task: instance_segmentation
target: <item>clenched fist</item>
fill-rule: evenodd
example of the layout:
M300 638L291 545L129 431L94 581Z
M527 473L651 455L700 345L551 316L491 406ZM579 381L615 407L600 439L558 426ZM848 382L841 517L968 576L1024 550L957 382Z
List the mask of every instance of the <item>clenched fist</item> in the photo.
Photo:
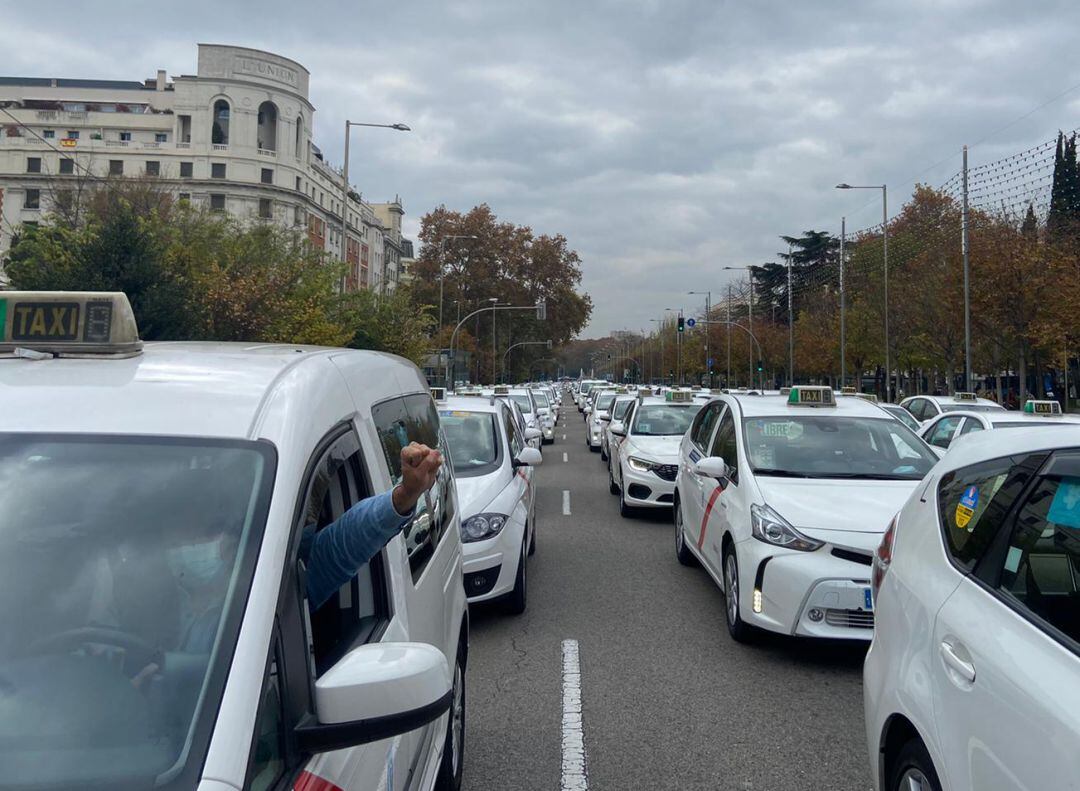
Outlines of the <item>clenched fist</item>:
M412 511L421 496L433 486L442 463L442 456L438 451L413 441L401 450L402 482L395 487L392 495L394 508L400 514L406 514Z

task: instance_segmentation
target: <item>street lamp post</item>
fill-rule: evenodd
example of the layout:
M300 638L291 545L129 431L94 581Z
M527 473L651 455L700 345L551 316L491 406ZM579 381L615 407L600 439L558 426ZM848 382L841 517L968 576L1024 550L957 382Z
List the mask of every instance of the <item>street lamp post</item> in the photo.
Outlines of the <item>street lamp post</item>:
M347 244L348 238L347 234L349 199L349 165L350 131L351 127L385 128L400 131L411 131L410 127L403 123L387 124L378 124L355 122L346 119L345 124L343 175L341 218L341 260L347 264ZM343 274L339 289L344 293L345 289L345 275Z
M707 322L711 319L711 291L691 291L687 293L690 295L706 295L706 305L705 316L706 320L705 337L705 346L706 368L709 379L709 387L711 388L713 383L712 378L711 353L710 349L711 343L709 325Z
M681 359L681 344L682 346L681 334L676 331L677 363L676 369L677 373L676 381L672 383L675 386L681 385L683 380L682 376ZM678 317L683 318L683 308L676 309L668 307L664 311L676 312Z
M843 183L836 185L836 189L880 189L882 193L883 241L884 305L885 357L885 402L891 402L891 381L888 286L889 279L888 270L888 223L887 200L887 185L851 185Z
M749 284L749 291L747 303L748 311L748 322L751 336L753 332L753 313L752 309L753 295L753 265L747 265L745 266L725 266L721 269L730 271L737 270L745 270L748 272ZM751 339L750 350L750 370L749 383L753 388L754 378L754 356L753 339ZM761 387L764 389L764 385L762 381Z
M664 379L664 368L665 364L664 349L664 338L663 334L664 322L664 318L651 318L650 321L658 324L658 331L660 346L660 359L659 364L661 383Z
M443 323L444 285L444 254L445 244L447 240L458 239L468 239L475 240L479 238L474 235L448 235L441 238L439 242L438 254L439 272L439 322L438 326L441 331Z
M793 306L792 283L793 247L790 243L787 264L787 287L789 351L789 386L794 387L793 370L794 354L793 331Z

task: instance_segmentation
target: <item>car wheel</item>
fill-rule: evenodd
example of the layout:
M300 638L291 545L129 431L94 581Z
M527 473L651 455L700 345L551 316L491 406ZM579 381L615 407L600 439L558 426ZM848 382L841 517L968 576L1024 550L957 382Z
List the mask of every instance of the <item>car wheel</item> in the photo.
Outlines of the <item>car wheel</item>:
M506 602L506 609L509 614L519 615L525 612L527 605L527 581L526 560L527 554L523 545L513 590L508 595Z
M533 556L536 551L536 535L535 516L530 523L533 527L533 531L531 535L528 552L528 556Z
M695 566L696 560L686 543L681 503L677 497L673 504L675 532L676 555L679 563L685 566Z
M925 745L918 739L912 739L902 747L893 764L890 778L886 788L890 791L941 791L941 785Z
M596 446L593 446L590 441L589 444L589 448L591 452L596 452L600 451L600 448Z
M625 497L625 487L620 487L619 494L620 515L624 518L633 518L635 515L635 509L631 506L627 504Z
M609 457L608 469L609 477L609 492L613 495L620 495L620 488L616 483L613 476L613 468Z
M436 791L459 791L462 784L466 728L466 695L463 646L459 645L454 671L452 697L442 758L435 784Z
M738 642L749 642L752 637L752 628L742 620L740 612L740 592L737 557L734 547L729 545L725 550L723 563L724 567L725 607L726 622L730 636Z

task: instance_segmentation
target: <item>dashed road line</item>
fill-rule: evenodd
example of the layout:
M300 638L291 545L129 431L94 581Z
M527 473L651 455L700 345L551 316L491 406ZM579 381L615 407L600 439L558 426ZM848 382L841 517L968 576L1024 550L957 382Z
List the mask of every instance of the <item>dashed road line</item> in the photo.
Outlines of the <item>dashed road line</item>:
M563 515L567 516L571 515L570 506L570 490L563 490Z
M562 641L562 701L563 705L562 724L562 754L561 791L588 791L584 734L580 660L578 641L570 639Z
M563 459L562 459L564 463L568 461L568 454L565 452L563 452Z

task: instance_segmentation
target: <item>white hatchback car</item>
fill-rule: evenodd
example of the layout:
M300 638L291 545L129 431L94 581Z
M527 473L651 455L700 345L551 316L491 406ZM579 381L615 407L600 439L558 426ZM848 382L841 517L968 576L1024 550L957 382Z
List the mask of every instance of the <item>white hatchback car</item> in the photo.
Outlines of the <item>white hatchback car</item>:
M1080 781L1080 564L1080 426L1065 424L978 433L955 445L916 490L893 521L874 557L873 581L878 625L864 667L864 705L870 763L876 789L891 791L1009 791L1077 788Z
M1004 407L992 400L979 397L974 393L964 392L958 392L951 396L930 396L924 395L907 397L901 401L899 405L906 409L921 423L931 419L942 413L961 410L982 412L989 411L1006 411Z
M525 611L527 600L527 558L536 551L535 491L531 469L542 462L540 451L526 445L510 406L501 399L456 396L437 403L457 482L462 526L464 584L470 603L504 598L508 612L519 614Z
M3 785L15 788L310 789L456 788L461 784L469 619L461 577L460 523L452 470L447 464L410 523L317 610L308 607L304 546L360 499L391 489L399 477L401 444L414 440L443 448L437 414L421 373L409 362L386 354L296 346L205 343L140 343L128 300L121 294L0 292L0 479L4 480L0 540L0 747Z
M681 443L674 505L676 555L683 565L699 561L725 594L728 631L735 640L748 640L756 628L792 635L870 640L875 619L869 581L871 558L891 518L938 459L912 431L873 404L858 398L836 398L831 388L798 386L785 396L721 395L702 410Z
M622 437L616 437L611 434L610 428L613 423L619 423L623 421L628 411L637 399L637 395L628 393L617 395L610 409L610 420L605 423L602 439L601 454L601 460L607 462L620 443Z
M610 410L619 391L615 389L606 389L599 392L596 397L591 411L586 419L586 443L590 450L596 452L602 450L603 436L611 419Z
M970 433L995 429L1011 429L1029 427L1036 425L1057 425L1080 422L1080 416L1062 414L1061 405L1054 400L1028 400L1023 411L996 410L984 412L962 411L944 413L923 423L919 434L941 457L955 440Z

